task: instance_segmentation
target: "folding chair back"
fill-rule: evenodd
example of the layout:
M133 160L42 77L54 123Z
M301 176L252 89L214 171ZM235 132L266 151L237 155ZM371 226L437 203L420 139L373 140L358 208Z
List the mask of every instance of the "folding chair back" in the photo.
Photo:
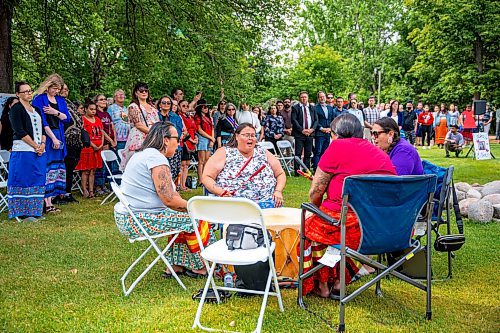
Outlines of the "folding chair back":
M216 330L202 326L200 320L202 310L210 284L219 303L219 290L234 291L263 295L263 298L255 332L260 332L262 327L264 314L269 294L277 297L280 310L284 311L272 254L276 244L271 244L267 234L261 210L255 202L244 198L225 198L206 196L195 196L189 200L187 206L199 244L202 249L201 254L209 271L208 276L192 328L198 327L211 332ZM263 233L265 248L261 247L249 250L239 250L229 251L224 239L218 241L204 248L197 227L197 220L203 220L213 224L246 224L260 225ZM232 265L247 265L256 263L262 261L268 261L270 269L264 291L215 286L214 273L217 264ZM275 292L270 292L271 282L274 284Z
M6 180L8 177L8 164L10 160L10 156L11 154L9 151L5 150L0 150L0 173Z
M294 161L293 150L292 144L287 140L279 140L278 142L277 140L277 145L279 152L280 157L279 158L285 168L290 176L291 176L291 171L293 171L293 165Z
M422 208L428 201L429 195L434 193L436 182L436 177L432 175L416 176L393 176L365 175L347 177L344 182L343 196L347 196L347 202L357 215L362 230L360 246L357 251L363 254L380 254L405 249L411 245L413 227Z
M170 271L172 275L185 291L187 289L173 269L169 261L166 259L165 254L172 246L180 233L184 231L180 230L175 230L152 236L148 234L144 227L132 210L128 201L116 182L111 182L111 187L113 192L119 200L121 204L127 211L131 217L136 228L141 232L143 236L133 239L129 239L130 244L137 241L148 241L150 245L129 267L125 272L121 278L122 288L125 296L128 296L133 290L138 283L152 268L160 259L162 260ZM132 270L146 255L151 249L155 250L157 254L156 258L148 266L134 281L127 289L125 282L128 275ZM154 239L161 238L161 237L172 236L165 248L162 251Z
M110 150L105 150L101 151L101 156L103 160L105 166L109 174L107 178L111 180L110 184L111 183L117 183L117 180L121 179L122 175L123 174L113 174L110 167L110 163L114 162L119 163L119 160L117 156L114 151ZM101 203L102 206L105 203L111 198L110 202L114 201L115 197L114 196L114 192L111 192L105 197Z
M9 151L5 150L0 150L0 156L2 159L4 163L8 164L10 160L10 157L11 153Z
M273 143L268 141L261 141L257 144L262 148L268 150L275 155L277 154Z

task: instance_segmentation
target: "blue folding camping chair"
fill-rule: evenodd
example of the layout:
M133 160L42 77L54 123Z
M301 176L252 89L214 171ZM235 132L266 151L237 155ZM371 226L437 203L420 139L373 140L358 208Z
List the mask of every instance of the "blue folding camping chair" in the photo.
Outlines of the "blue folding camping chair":
M433 197L436 186L436 175L407 176L361 175L347 177L344 182L343 191L343 198L340 222L319 211L317 207L310 203L303 204L300 247L299 276L298 303L302 308L308 310L302 295L302 284L304 279L309 277L325 265L319 264L304 274L304 226L305 212L309 211L316 214L330 223L341 227L341 244L333 246L340 250L340 309L338 330L342 333L345 329L345 308L346 304L376 283L376 294L381 296L380 285L381 279L390 274L426 292L426 319L431 320L431 233L427 232L427 245L422 245L419 240L412 239L414 225L423 207L427 205L426 212L432 212ZM346 256L352 258L377 269L377 276L347 296L345 282ZM425 285L397 271L397 268L424 249L426 250L427 279ZM357 216L361 229L360 246L356 249L347 248L345 244L346 234L346 218L348 209L352 209ZM409 249L411 250L404 256L388 267L380 262L380 256L385 253ZM426 214L427 231L431 229L431 214ZM369 255L379 255L379 261L372 260Z

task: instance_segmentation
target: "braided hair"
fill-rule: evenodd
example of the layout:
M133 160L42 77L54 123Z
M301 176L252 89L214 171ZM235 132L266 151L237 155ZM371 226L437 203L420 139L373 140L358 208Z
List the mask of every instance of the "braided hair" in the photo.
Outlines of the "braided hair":
M391 131L394 131L394 135L393 140L388 149L387 153L389 154L399 141L400 139L400 132L399 127L395 120L390 117L385 117L378 120L374 123L381 127L387 134Z

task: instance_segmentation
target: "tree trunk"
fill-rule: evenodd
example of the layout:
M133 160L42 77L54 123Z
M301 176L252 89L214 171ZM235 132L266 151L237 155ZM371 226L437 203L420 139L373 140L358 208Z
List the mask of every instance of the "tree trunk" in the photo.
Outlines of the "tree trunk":
M6 0L8 1L0 1L0 73L0 92L4 92L13 93L13 65L12 52L11 33L14 3L15 2Z
M479 78L475 81L478 82L480 81L480 77L483 73L484 66L483 65L483 43L481 37L477 32L476 34L476 39L474 43L474 51L476 67ZM481 92L477 89L474 93L474 98L475 100L479 100L481 96Z

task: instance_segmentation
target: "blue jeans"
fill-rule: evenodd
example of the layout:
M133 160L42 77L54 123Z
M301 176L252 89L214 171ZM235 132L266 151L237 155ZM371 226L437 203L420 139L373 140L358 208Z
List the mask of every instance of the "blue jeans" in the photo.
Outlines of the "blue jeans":
M318 164L321 157L324 153L328 147L330 143L330 137L328 136L318 136L316 137L315 138L315 143L313 161L312 160L313 164L312 168L317 169Z

